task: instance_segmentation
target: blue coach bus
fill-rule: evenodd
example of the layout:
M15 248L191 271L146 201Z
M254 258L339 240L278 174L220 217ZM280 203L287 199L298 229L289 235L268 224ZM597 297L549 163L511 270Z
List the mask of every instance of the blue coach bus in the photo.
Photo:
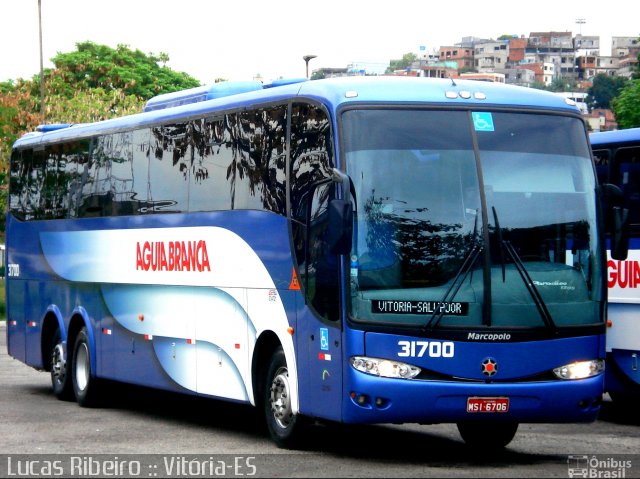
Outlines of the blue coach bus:
M20 138L12 150L7 235L8 350L12 356L35 368L50 371L54 395L88 406L94 404L106 379L251 404L263 410L271 437L280 447L296 447L313 419L347 423L455 423L465 443L505 447L513 438L520 423L590 422L596 418L602 400L605 345L606 276L596 177L585 125L575 104L551 93L483 82L417 78L377 77L262 83L226 83L153 98L141 114L90 124L52 126Z
M640 398L640 373L638 356L640 356L640 127L631 129L591 133L590 138L597 171L600 182L616 185L621 193L618 204L627 211L627 230L629 246L628 257L619 259L609 258L607 276L609 291L609 300L607 342L607 365L605 377L605 388L613 400L623 406L630 406Z

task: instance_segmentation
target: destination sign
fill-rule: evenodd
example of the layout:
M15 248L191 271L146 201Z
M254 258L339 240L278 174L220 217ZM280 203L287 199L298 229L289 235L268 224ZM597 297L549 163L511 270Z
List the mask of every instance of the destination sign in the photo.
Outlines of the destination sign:
M372 313L377 314L416 314L421 315L434 314L439 314L461 316L467 316L469 304L466 302L451 302L429 301L403 300L381 300L375 299L371 301Z

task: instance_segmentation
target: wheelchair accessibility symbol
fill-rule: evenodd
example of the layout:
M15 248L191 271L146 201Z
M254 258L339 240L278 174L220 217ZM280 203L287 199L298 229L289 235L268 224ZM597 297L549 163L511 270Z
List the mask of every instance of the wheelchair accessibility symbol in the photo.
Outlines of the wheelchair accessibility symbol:
M321 350L328 350L329 348L329 336L328 329L326 328L320 328L320 346Z
M493 121L492 114L487 112L472 112L473 117L474 129L477 131L481 131L490 132L494 131L494 125Z

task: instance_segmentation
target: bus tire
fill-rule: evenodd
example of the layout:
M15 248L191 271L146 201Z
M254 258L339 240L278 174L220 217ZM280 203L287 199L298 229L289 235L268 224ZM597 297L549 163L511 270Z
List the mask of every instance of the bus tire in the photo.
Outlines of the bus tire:
M514 438L518 428L518 423L513 423L509 422L505 423L467 422L462 422L457 424L458 430L462 438L467 445L473 448L485 447L489 446L502 448L507 446Z
M292 412L289 376L285 356L282 347L278 347L272 357L266 379L266 385L264 389L264 411L268 430L272 439L279 448L294 449L300 447L303 435L304 419L301 415Z
M608 392L614 405L618 408L625 411L630 411L634 410L635 406L640 398L639 395L634 396L631 394L627 394L620 392Z
M98 381L91 373L91 358L89 338L85 327L83 327L78 334L74 343L72 359L71 375L73 390L77 403L83 407L91 407L97 405L98 387Z
M61 400L69 400L73 399L73 390L70 378L70 371L66 360L63 343L59 329L56 329L51 342L51 346L49 350L50 369L52 388L54 395Z

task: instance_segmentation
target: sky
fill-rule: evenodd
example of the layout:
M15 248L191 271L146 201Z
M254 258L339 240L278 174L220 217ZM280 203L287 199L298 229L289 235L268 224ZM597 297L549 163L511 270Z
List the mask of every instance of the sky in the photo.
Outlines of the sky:
M600 36L601 55L611 54L611 36L640 36L636 0L608 0L597 12L592 1L538 0L519 2L503 0L447 0L437 2L433 0L213 0L41 0L43 59L44 67L54 67L50 60L55 54L76 51L76 43L88 41L112 47L123 44L147 54L166 53L170 59L167 65L173 70L187 73L206 85L220 78L231 80L250 80L259 76L265 81L281 78L300 78L306 75L304 55L316 55L309 62L309 72L322 67L343 68L352 63L367 69L384 69L392 59L400 59L406 53L422 54L459 43L463 37L497 38L505 34L529 37L529 33L551 31ZM40 70L38 0L0 0L0 81L30 78Z

